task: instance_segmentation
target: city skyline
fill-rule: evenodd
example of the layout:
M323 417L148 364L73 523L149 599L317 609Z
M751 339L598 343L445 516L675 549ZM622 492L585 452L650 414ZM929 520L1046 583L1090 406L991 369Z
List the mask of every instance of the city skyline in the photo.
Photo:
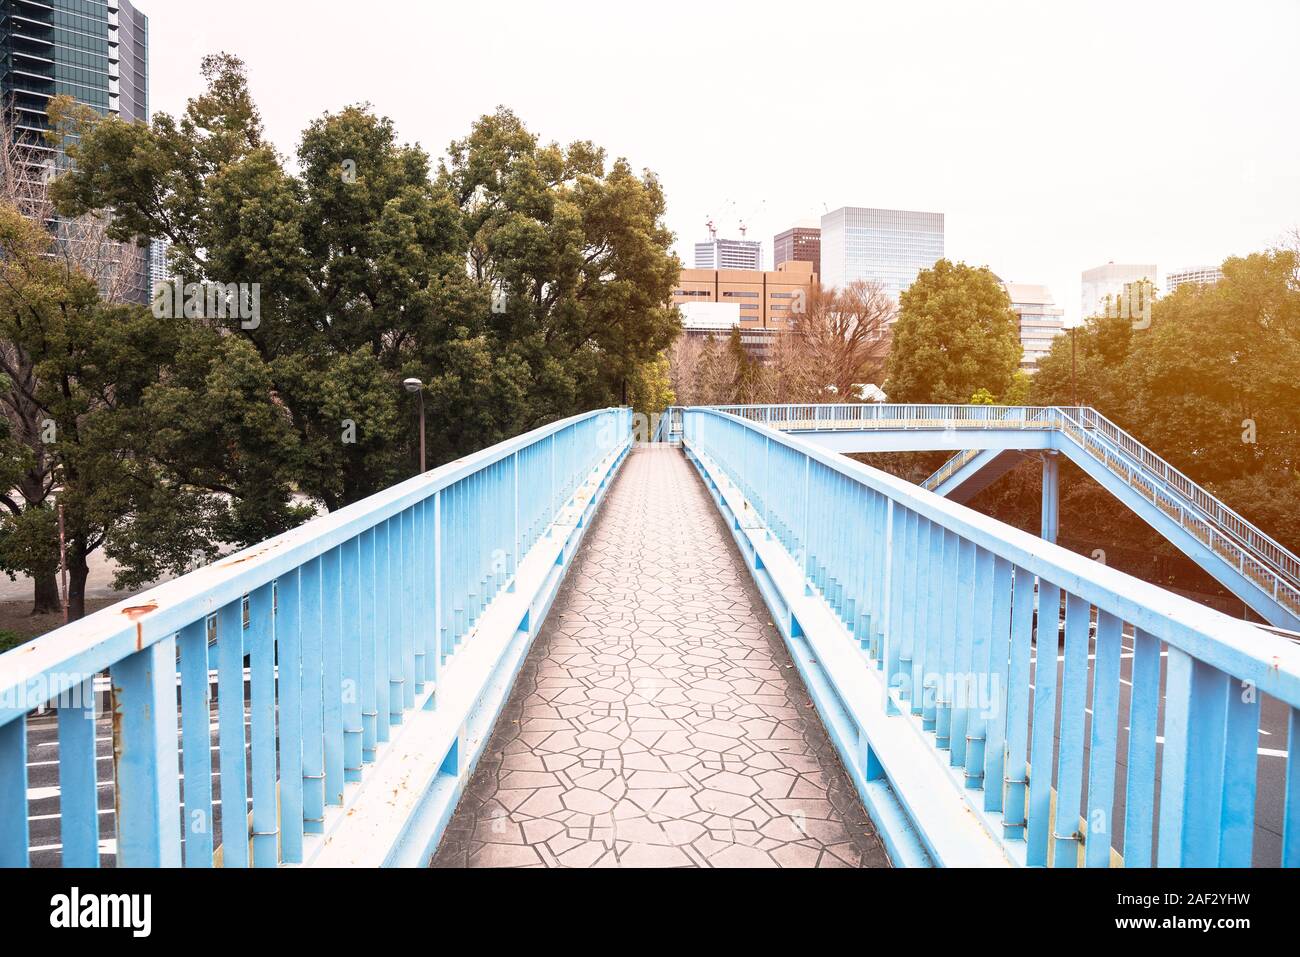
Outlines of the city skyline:
M1223 19L1214 4L1188 3L1172 18L1165 7L1099 3L1084 16L1064 6L1023 4L809 5L800 16L824 28L796 46L817 62L819 96L779 88L729 104L726 123L693 123L687 105L696 101L699 67L717 59L717 37L728 36L738 48L761 50L774 6L670 5L649 21L632 10L591 3L573 5L564 32L547 28L551 16L541 8L508 2L497 12L393 2L384 5L405 27L357 17L351 4L322 0L306 18L292 5L229 0L218 10L197 0L172 0L153 16L153 108L176 114L201 87L198 64L202 54L228 49L248 61L251 86L273 142L290 156L304 127L323 112L366 100L393 119L403 140L418 141L437 158L480 115L505 103L544 140L596 139L609 153L656 172L663 184L678 254L687 265L711 215L724 236L737 237L740 217L770 256L772 235L843 205L943 211L947 218L947 254L1011 280L1046 284L1075 319L1082 269L1104 262L1210 263L1263 248L1300 221L1300 129L1280 121L1287 92L1300 86L1300 64L1289 50L1300 30L1300 5L1252 4ZM320 56L346 21L352 70L331 69ZM421 50L430 35L476 37L473 43L449 43L431 60ZM425 64L424 83L410 84L390 64L407 59ZM761 149L749 148L735 133L745 127L770 131ZM1179 121L1159 106L1194 103L1196 112ZM860 56L864 41L895 37ZM871 111L844 109L871 96Z

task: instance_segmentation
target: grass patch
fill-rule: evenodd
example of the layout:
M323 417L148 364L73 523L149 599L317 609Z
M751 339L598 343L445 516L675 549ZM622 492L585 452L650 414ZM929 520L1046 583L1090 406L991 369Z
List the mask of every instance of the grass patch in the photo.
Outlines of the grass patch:
M0 629L0 654L29 641L30 637L11 630Z

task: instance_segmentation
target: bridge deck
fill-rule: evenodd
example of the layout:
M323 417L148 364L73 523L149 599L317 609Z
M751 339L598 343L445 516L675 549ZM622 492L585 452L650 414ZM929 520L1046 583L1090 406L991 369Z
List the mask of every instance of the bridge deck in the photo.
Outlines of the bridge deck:
M753 583L702 486L678 450L653 446L635 450L617 479L535 646L436 855L433 866L888 866L888 858L833 749Z

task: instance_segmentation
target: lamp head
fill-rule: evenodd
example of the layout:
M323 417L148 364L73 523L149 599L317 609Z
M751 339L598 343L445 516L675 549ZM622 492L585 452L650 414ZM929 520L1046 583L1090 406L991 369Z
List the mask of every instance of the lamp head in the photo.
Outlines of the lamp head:
M413 394L421 391L423 387L422 379L412 377L404 380L403 385L406 391Z

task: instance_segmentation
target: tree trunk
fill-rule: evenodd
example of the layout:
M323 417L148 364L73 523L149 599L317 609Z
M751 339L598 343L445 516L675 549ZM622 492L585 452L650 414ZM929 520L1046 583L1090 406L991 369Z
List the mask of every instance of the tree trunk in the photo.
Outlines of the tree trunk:
M18 490L23 500L25 509L37 508L43 505L48 496L45 483L47 460L45 447L33 438L29 443L33 449L36 465L19 477ZM62 610L57 573L57 551L58 543L57 539L52 543L55 553L52 569L37 571L33 576L33 615L56 613ZM36 424L24 422L28 435L36 436Z
M88 564L85 557L80 548L70 547L68 558L69 584L69 621L77 621L85 616L85 594L89 571Z
M32 614L39 615L55 613L61 611L61 600L59 592L58 579L56 570L48 572L41 572L33 576L34 590L34 602Z

